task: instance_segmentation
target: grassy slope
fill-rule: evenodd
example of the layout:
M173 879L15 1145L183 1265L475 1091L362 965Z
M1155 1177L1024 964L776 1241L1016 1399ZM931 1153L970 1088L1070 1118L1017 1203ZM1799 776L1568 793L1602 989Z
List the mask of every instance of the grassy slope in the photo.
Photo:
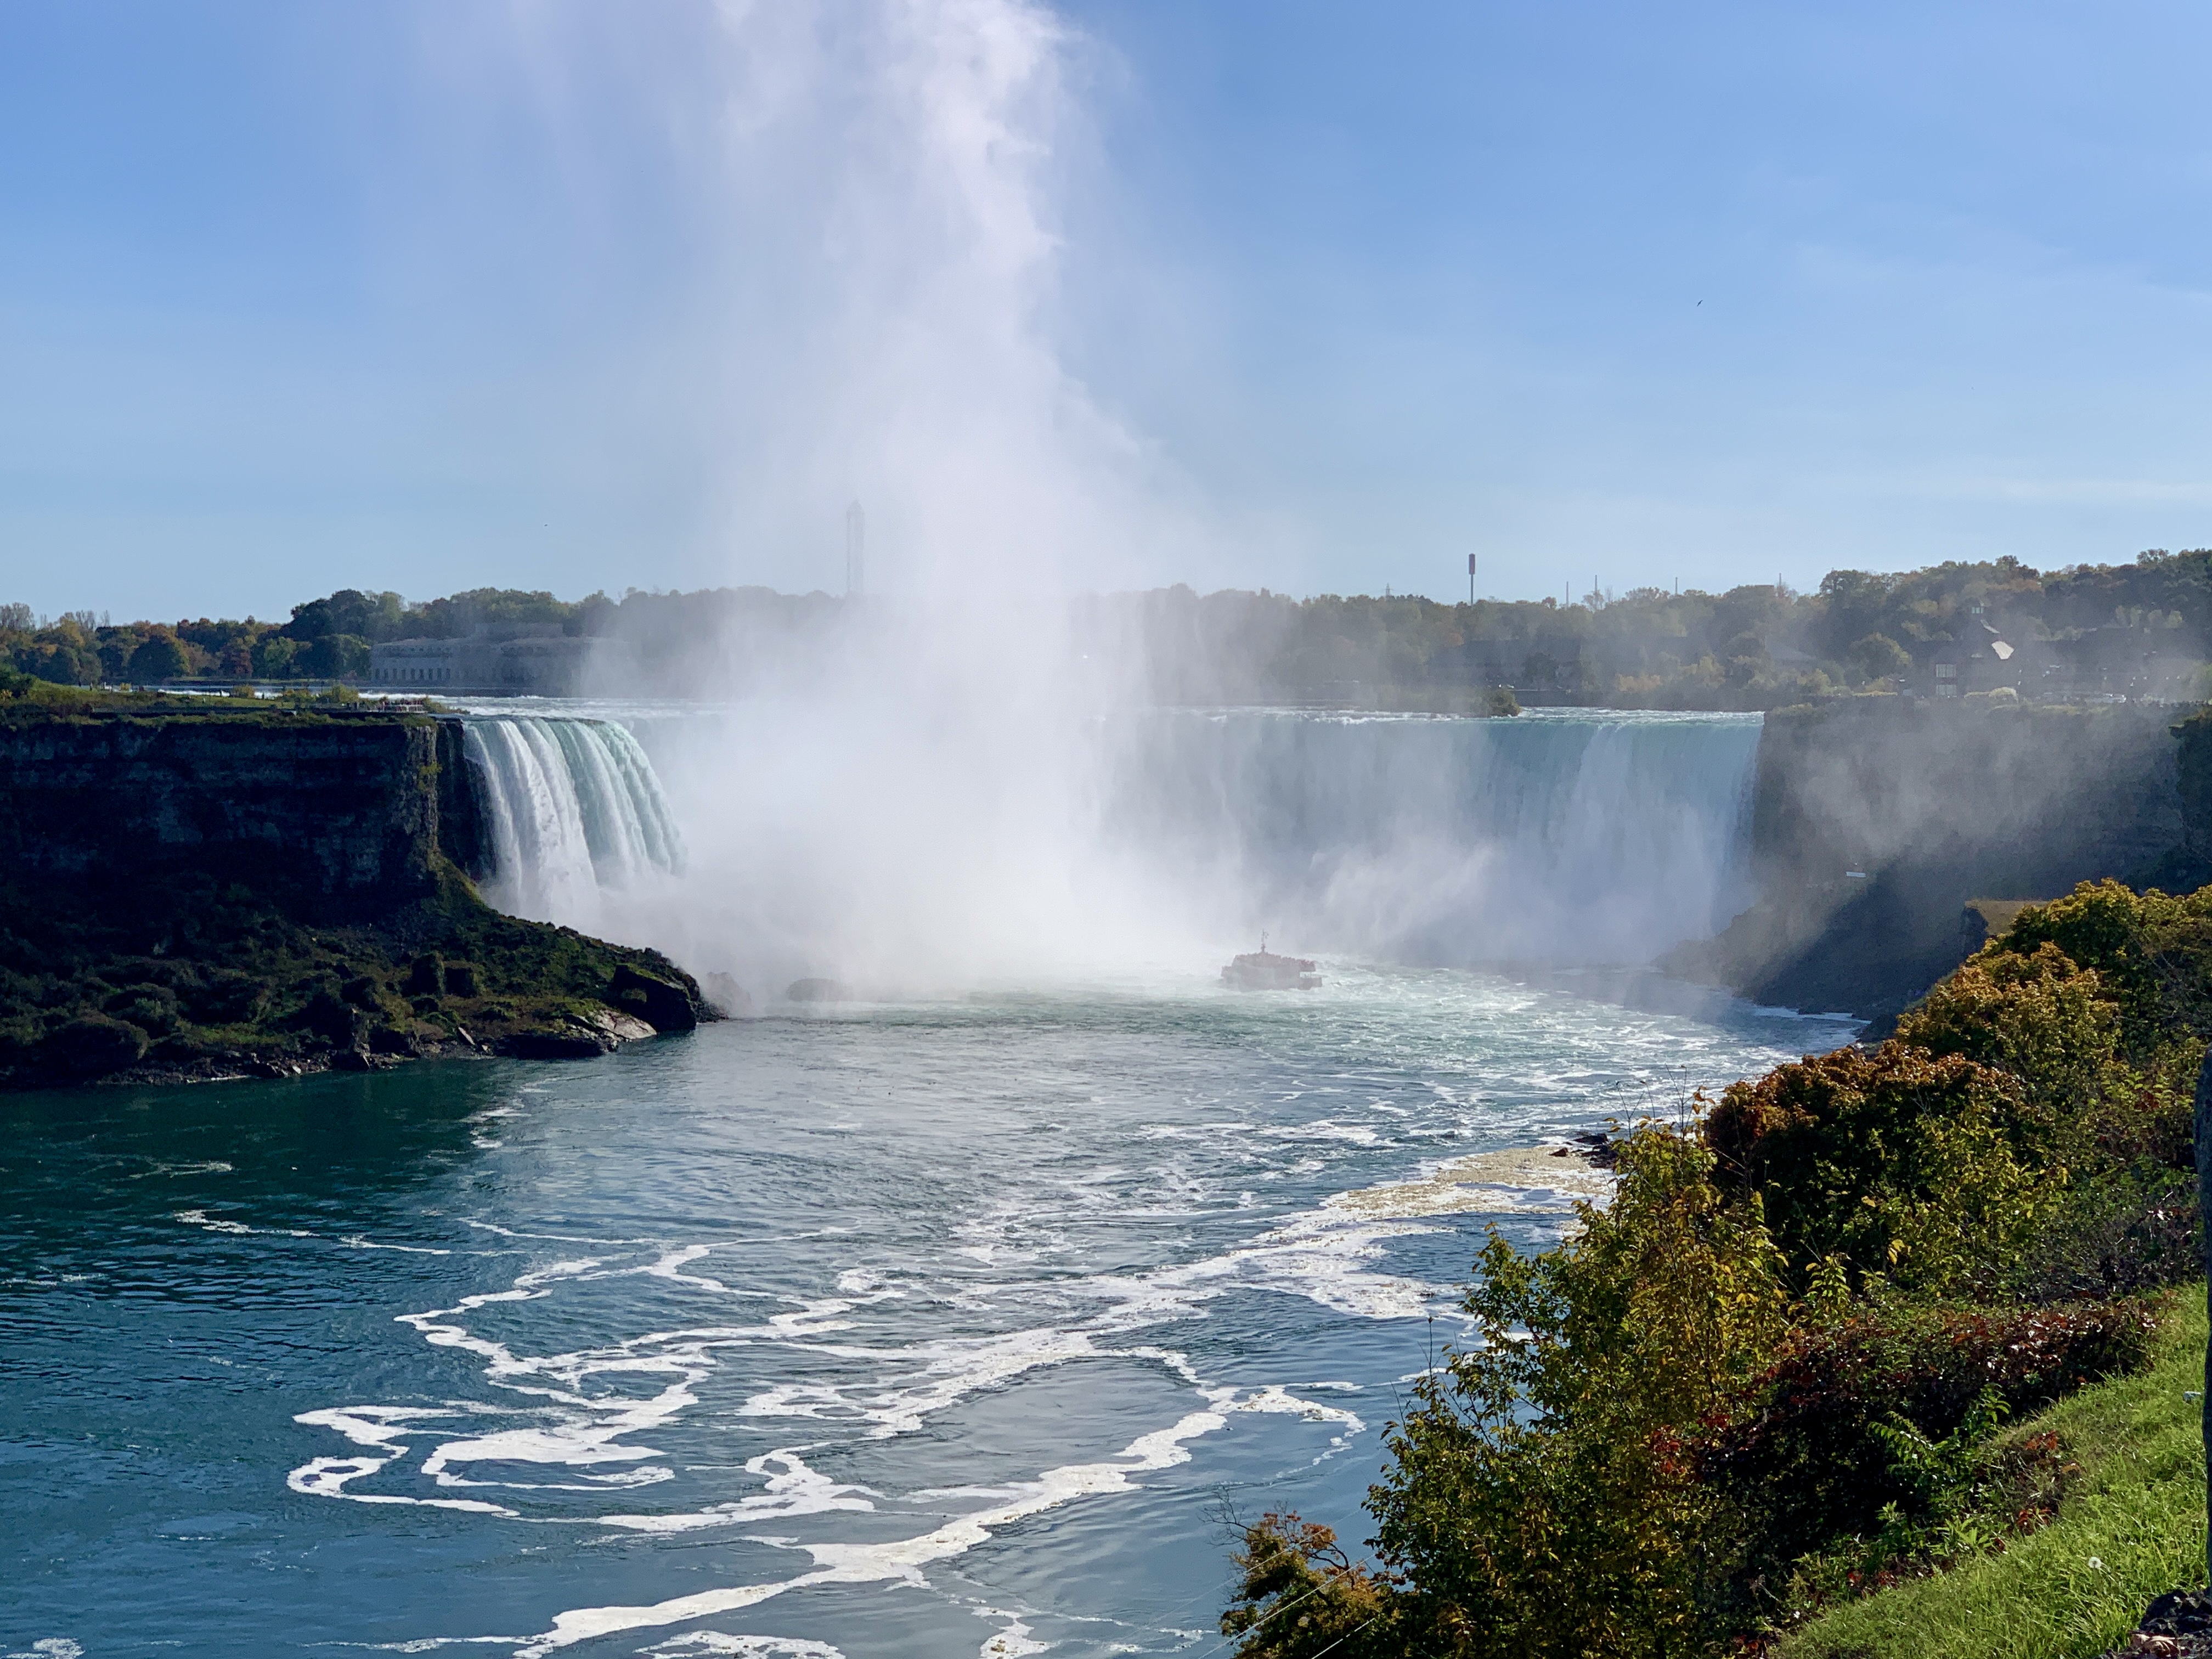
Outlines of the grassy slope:
M2204 1583L2206 1491L2199 1402L2185 1393L2203 1389L2207 1325L2204 1292L2185 1292L2159 1338L2155 1363L2144 1373L2089 1388L2012 1431L2019 1435L2055 1428L2083 1471L2051 1525L1997 1553L1838 1608L1798 1633L1783 1650L1790 1659L2086 1659L2122 1643L2155 1595Z

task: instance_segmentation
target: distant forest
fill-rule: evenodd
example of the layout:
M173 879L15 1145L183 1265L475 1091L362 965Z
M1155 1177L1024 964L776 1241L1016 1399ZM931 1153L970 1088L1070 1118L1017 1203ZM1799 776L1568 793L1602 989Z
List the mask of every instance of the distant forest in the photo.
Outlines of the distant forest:
M2045 686L2011 675L2023 693L2199 695L2212 623L2212 548L2041 574L2012 558L1891 574L1834 570L1809 594L1759 583L1716 594L1644 588L1559 600L1445 604L1419 597L1291 597L1235 590L1201 595L1184 586L1077 600L1073 644L1083 653L1137 664L1150 696L1170 703L1326 702L1385 707L1450 707L1494 685L1511 686L1524 703L1748 710L1915 683L1943 655L2002 636L2006 660L2055 678ZM0 659L31 677L68 684L360 679L375 644L387 641L539 632L623 641L632 685L597 689L666 695L734 690L769 664L793 665L849 618L848 600L737 588L562 601L550 593L483 589L422 602L348 589L294 607L288 621L188 620L114 623L85 611L40 618L22 605L0 605Z

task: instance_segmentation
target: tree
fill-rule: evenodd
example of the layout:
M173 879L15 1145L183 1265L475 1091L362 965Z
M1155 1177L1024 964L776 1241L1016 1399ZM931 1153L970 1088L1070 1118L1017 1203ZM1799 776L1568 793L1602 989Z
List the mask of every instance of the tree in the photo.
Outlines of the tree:
M175 635L165 629L150 634L131 654L127 665L128 677L134 684L154 684L182 678L189 672L190 664L184 647Z
M403 602L397 592L365 593L356 590L344 589L295 607L284 631L295 640L310 641L334 635L345 635L370 640L397 637L403 629L404 615Z
M371 648L368 640L348 635L328 635L313 640L303 648L297 659L301 669L311 678L335 679L362 673L369 666Z
M281 635L270 634L257 641L252 650L251 665L252 672L258 678L276 678L288 677L296 672L296 660L301 647L296 641Z
M1911 658L1896 641L1878 631L1857 639L1849 648L1848 658L1851 666L1869 683L1900 677L1911 672Z

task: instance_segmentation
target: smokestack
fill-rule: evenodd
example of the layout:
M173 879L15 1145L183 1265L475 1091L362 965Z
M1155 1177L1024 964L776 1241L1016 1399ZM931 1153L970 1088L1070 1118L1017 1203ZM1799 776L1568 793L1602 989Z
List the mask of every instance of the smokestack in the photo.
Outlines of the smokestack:
M860 505L856 499L849 505L846 516L846 593L848 598L858 598L864 592L865 563L865 516Z

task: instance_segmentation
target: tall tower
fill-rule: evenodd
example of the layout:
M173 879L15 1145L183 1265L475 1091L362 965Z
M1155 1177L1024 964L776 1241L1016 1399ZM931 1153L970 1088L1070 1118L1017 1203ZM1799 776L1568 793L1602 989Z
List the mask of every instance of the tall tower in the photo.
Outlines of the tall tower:
M856 499L848 507L846 517L846 590L848 598L858 598L863 594L865 584L865 516L860 505Z

